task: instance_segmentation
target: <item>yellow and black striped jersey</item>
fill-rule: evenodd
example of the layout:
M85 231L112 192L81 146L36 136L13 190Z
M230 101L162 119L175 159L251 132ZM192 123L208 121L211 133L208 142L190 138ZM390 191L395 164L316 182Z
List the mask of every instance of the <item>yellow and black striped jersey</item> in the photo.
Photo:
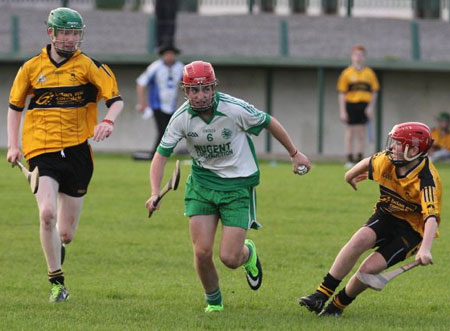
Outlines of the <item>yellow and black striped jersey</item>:
M425 221L431 216L435 216L438 223L440 223L441 201L442 190L440 177L434 166L428 158L424 158L418 165L409 171L406 175L401 177L397 175L395 167L388 158L386 152L381 152L372 156L369 165L369 179L379 182L380 192L380 198L375 208L377 208L400 219L407 221L412 227L412 228L423 236Z
M433 142L433 146L450 150L450 132L448 132L444 134L438 129L440 128L434 128L431 132L431 136L434 141Z
M59 151L67 147L81 144L93 135L94 127L97 123L97 103L101 98L105 99L107 108L116 101L121 99L116 80L110 68L90 58L79 50L71 57L60 63L54 62L50 56L50 44L42 49L41 53L25 62L18 71L10 93L9 104L10 108L16 111L23 111L28 96L29 102L23 127L22 140L22 146L24 157L28 159L43 153Z
M346 101L350 103L354 103L365 102L370 103L372 99L372 92L379 90L379 83L376 75L372 69L368 67L364 67L360 70L356 70L355 66L350 66L343 70L338 80L337 87L337 91L344 93Z

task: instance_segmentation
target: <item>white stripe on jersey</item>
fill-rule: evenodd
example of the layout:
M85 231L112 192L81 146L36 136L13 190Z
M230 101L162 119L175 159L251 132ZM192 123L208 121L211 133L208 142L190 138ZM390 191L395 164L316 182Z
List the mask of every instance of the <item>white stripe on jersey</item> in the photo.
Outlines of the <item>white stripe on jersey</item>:
M197 165L209 170L223 178L248 177L258 171L256 156L252 153L253 144L247 131L254 127L258 127L264 124L268 115L242 100L233 97L222 93L218 93L219 101L215 114L210 123L206 123L200 116L192 115L188 110L188 103L183 104L172 117L160 145L166 149L173 149L182 138L186 138L187 149Z

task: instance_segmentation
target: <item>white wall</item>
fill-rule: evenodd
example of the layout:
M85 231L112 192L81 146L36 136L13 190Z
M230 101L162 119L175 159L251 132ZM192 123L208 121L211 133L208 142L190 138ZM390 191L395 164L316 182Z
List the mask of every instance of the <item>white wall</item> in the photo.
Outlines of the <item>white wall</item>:
M395 123L409 121L421 121L434 126L434 118L439 112L448 111L450 83L447 74L427 72L402 72L390 71L383 74L383 143L387 134ZM318 102L317 83L317 72L312 69L273 69L273 101L272 114L284 125L299 148L306 153L313 156L317 153ZM145 66L112 66L118 80L120 90L125 103L125 108L117 122L114 134L104 142L92 144L95 150L111 151L123 151L148 150L152 145L156 130L153 119L143 121L135 111L136 98L135 80ZM219 90L250 102L260 109L265 111L265 69L233 68L216 68L216 74L219 80ZM339 70L327 70L325 74L324 131L323 150L325 156L336 157L344 156L343 144L344 140L344 125L339 121L337 101L336 82ZM3 119L0 123L0 147L7 147L6 120L9 90L19 65L3 64L0 68L4 76L0 83L0 101L3 105ZM264 153L266 144L266 132L263 131L260 136L254 139L257 152ZM272 149L274 154L285 154L281 145L272 139ZM373 153L375 148L374 144L367 144L366 155ZM102 104L99 114L104 117L104 108ZM179 105L184 101L183 96L180 92Z

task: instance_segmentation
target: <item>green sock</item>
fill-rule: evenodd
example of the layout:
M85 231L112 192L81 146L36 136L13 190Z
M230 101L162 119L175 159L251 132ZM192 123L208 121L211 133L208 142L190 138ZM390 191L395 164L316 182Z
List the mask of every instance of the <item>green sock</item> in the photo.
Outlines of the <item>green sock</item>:
M221 292L219 287L218 289L210 293L206 293L205 295L207 304L212 305L222 305L222 297Z
M246 262L243 264L245 265L249 262L254 252L253 253L253 249L252 246L245 244L249 250L249 253L248 258Z

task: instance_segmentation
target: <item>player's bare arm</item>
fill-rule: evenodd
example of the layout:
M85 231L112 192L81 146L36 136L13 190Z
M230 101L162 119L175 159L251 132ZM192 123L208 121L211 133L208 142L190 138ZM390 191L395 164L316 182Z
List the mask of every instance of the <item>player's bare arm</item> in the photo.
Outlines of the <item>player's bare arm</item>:
M154 156L151 164L149 178L150 176L151 192L151 196L147 201L145 205L149 212L153 212L154 210L159 208L159 204L155 207L153 204L154 201L157 200L160 193L161 187L161 183L164 173L164 169L167 162L168 158L164 156L157 152L156 152Z
M271 121L267 127L267 129L285 148L290 155L293 166L293 172L297 173L298 167L304 165L307 169L309 171L311 167L311 163L307 156L302 153L296 148L289 135L285 129L275 117L271 117Z
M373 92L372 93L372 97L371 101L368 105L366 109L366 116L370 119L372 118L374 111L376 103L377 97L378 97L378 93L379 92L375 91Z
M122 110L124 105L123 101L119 100L113 103L110 107L104 119L100 123L95 126L93 140L97 142L101 141L109 137L112 133L114 129L114 124L115 120Z
M340 120L345 123L347 123L348 119L346 111L346 107L345 105L346 103L345 98L345 94L341 92L340 92L338 96L339 112L340 116Z
M143 113L144 112L146 107L147 107L146 88L146 87L139 84L136 84L136 88L137 94L138 104L136 105L136 109L139 113Z
M14 164L16 160L21 160L21 152L19 147L18 138L19 131L22 113L9 108L8 111L7 127L8 135L8 144L7 161Z
M349 185L351 185L356 192L357 188L356 184L361 181L367 179L368 175L368 170L370 161L370 157L364 159L359 162L349 170L347 171L345 175L345 179Z
M422 265L427 265L433 263L431 252L432 243L435 237L438 225L437 220L435 216L431 216L426 220L423 239L420 247L415 257L416 260L419 260Z

